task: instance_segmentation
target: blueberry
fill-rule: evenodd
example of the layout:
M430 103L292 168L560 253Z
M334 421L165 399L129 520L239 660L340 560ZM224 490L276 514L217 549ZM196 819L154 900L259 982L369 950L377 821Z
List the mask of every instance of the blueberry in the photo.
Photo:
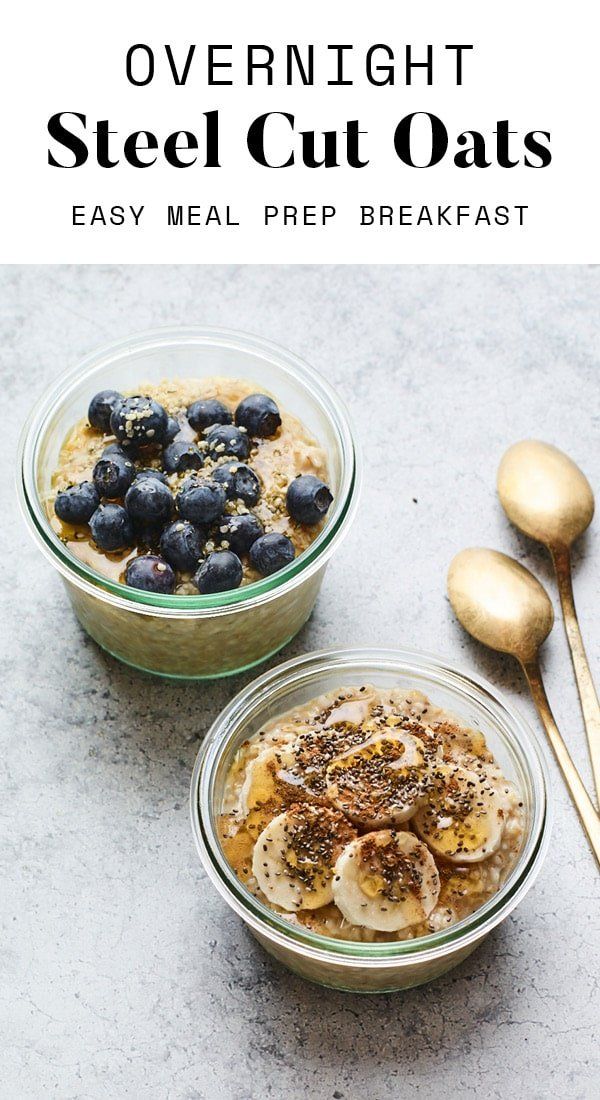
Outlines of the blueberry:
M108 433L110 429L110 421L112 413L117 406L123 399L122 395L115 390L107 389L99 392L93 397L89 405L88 412L88 419L91 426L104 433Z
M228 499L241 499L248 505L256 504L260 496L260 482L254 471L248 466L242 463L230 462L218 466L212 473L213 479L224 486Z
M167 426L163 438L163 442L166 444L171 443L180 433L182 429L182 425L180 423L175 417L170 416L168 417Z
M294 545L288 537L279 533L269 533L257 539L252 545L249 553L250 561L254 568L264 576L271 575L291 562L295 556Z
M213 481L206 479L198 480L190 478L185 481L177 497L177 504L180 516L196 524L207 525L213 522L223 514L226 500L225 488Z
M125 497L125 506L130 517L135 525L145 530L161 527L171 519L174 504L173 497L168 487L156 478L146 478L136 482L129 488Z
M134 482L134 484L147 479L153 478L161 482L166 485L167 483L167 478L164 472L155 468L143 468L136 471Z
M226 591L239 587L243 574L242 564L238 556L229 550L221 550L209 554L204 563L200 566L193 579L196 586L201 594L207 594Z
M298 522L307 525L317 524L326 514L332 502L333 497L328 487L321 481L313 475L299 475L288 486L286 498L286 506L291 517Z
M74 525L84 525L89 521L99 504L99 495L93 483L89 481L84 481L77 485L73 485L58 493L54 505L55 513L61 521Z
M247 433L232 425L216 425L210 429L206 436L210 456L215 459L225 455L230 455L236 458L245 459L249 456L250 444Z
M103 449L101 457L105 457L117 454L123 458L129 459L131 456L119 443L115 442L110 444Z
M147 554L136 557L128 563L125 573L125 581L127 585L146 591L167 594L173 593L175 586L175 574L169 563L162 558L156 555Z
M155 524L143 523L139 521L133 523L135 541L138 548L144 547L146 552L154 553L158 551L160 538L162 527Z
M174 569L185 572L191 572L197 568L206 537L206 531L186 520L178 520L164 529L160 539L160 550L162 555Z
M134 444L145 445L153 444L162 442L167 429L168 417L164 408L154 400L146 396L137 395L132 397L127 397L113 410L110 420L110 427L117 440L127 446Z
M204 462L204 457L194 442L186 440L178 440L169 444L163 451L163 467L169 473L177 473L189 470L197 470L201 468Z
M229 410L218 400L209 398L210 399L201 399L192 403L187 410L187 417L190 424L195 431L200 432L213 425L219 424L223 425L232 423L232 416Z
M235 411L235 424L245 428L250 435L263 438L271 437L276 433L281 424L281 418L278 407L272 399L264 394L257 393L250 395L242 400Z
M93 480L99 496L112 500L123 497L135 477L135 468L133 462L125 455L115 452L111 454L102 456L96 463L93 470Z
M115 551L122 550L133 545L134 541L133 527L129 516L125 508L117 504L108 503L99 505L89 521L90 531L97 546L104 551Z
M264 534L263 526L255 515L251 513L223 516L218 526L218 538L227 542L230 550L239 556L247 553L254 542Z

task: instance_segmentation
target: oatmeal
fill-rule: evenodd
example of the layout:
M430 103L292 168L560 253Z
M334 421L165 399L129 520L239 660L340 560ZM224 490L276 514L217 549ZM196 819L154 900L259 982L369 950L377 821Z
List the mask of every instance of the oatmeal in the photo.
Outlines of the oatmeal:
M497 892L516 863L523 837L524 818L519 796L488 749L483 733L469 728L415 691L380 691L367 685L331 693L274 720L238 749L227 778L219 826L223 852L239 878L257 898L290 921L322 935L365 942L380 942L419 937L455 924L481 906Z
M75 556L107 578L149 591L190 595L227 591L271 575L305 551L321 529L333 498L327 484L326 454L295 415L279 409L274 399L244 381L219 378L171 380L141 387L138 395L126 396L106 389L92 397L87 418L74 425L63 445L46 508L53 528Z

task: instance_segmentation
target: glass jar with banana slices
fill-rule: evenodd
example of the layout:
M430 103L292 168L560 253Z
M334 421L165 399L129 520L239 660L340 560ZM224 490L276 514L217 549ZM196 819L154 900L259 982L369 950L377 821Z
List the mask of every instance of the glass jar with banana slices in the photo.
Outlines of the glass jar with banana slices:
M211 733L197 765L192 794L192 812L200 848L210 875L272 953L307 977L343 988L374 990L401 988L430 979L458 961L481 939L492 916L506 906L510 885L516 894L525 863L529 877L539 861L546 818L544 771L526 732L513 733L517 720L487 689L431 658L371 651L337 651L300 658L260 678L232 702ZM469 922L479 922L485 930L477 937Z
M371 942L420 936L454 924L495 894L515 863L523 837L523 806L516 789L503 775L481 733L468 728L417 691L401 689L381 690L368 683L332 691L285 715L275 718L239 749L226 780L220 830L223 849L237 875L257 898L288 919L324 935Z

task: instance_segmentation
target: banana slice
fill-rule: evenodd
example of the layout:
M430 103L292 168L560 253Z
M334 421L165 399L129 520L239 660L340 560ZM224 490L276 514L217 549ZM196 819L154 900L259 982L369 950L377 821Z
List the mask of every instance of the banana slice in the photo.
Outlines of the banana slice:
M273 818L302 797L297 785L292 782L293 777L287 775L286 767L290 760L288 746L268 747L256 757L250 766L240 793L240 814L249 833L256 839L265 827Z
M337 861L334 871L333 890L334 901L344 916L351 924L387 932L397 931L422 923L434 908L438 900L440 885L439 875L433 857L425 845L413 834L407 831L380 830L360 837L347 846Z
M427 805L419 809L414 819L415 828L420 836L434 853L451 862L460 864L481 861L495 852L501 843L505 820L505 808L502 796L483 771L479 773L457 765L438 766L433 772Z
M368 735L364 733L362 727L345 723L335 727L328 727L300 735L290 748L284 769L288 781L293 782L317 798L327 798L327 769L331 762L341 754L365 742Z
M439 869L441 882L439 899L440 909L451 909L456 913L460 913L466 906L470 909L483 902L487 886L485 869L478 863L460 867L453 864L441 864Z
M318 908L332 901L333 866L344 847L356 836L356 832L340 813L332 809L307 803L294 805L273 819L261 833L254 848L252 870L260 888L270 902L288 911Z
M360 698L352 698L333 708L324 724L324 728L342 725L361 726L367 718L370 710L371 702L374 697L372 689L369 689L362 694Z
M327 796L331 802L356 824L368 829L378 829L400 824L410 818L424 799L430 767L424 742L403 730L396 729L371 738L358 748L347 751L334 760L327 768Z
M272 808L269 819L295 801L322 799L326 797L326 769L330 762L352 746L362 743L366 738L360 727L346 724L339 727L303 731L294 741L266 749L257 756L249 768L240 794L240 806L242 814L246 816L259 807Z

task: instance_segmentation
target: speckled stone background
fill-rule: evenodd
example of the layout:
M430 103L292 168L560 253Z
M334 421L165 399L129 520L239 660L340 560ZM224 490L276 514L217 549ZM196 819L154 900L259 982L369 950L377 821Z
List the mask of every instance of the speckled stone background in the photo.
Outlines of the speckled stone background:
M481 1098L597 1097L599 1074L599 875L553 764L555 823L551 851L540 879L521 906L464 965L427 988L370 999L326 991L304 983L268 959L212 889L197 860L188 823L188 783L196 751L212 718L249 676L208 685L166 683L136 674L102 653L77 627L57 576L31 543L16 509L10 461L30 403L58 373L98 344L148 326L184 322L221 324L257 332L291 346L328 375L351 408L365 451L363 504L354 528L332 565L313 618L283 656L347 641L434 649L494 680L536 722L516 666L470 643L453 619L443 588L450 557L465 544L493 545L514 554L546 582L557 603L546 554L510 529L493 494L496 466L506 445L530 434L558 443L581 464L599 493L600 269L572 267L200 267L6 267L0 271L0 346L5 414L0 538L2 542L2 865L2 1097L212 1100L403 1098L465 1095ZM551 703L587 781L590 777L581 720L559 618L543 659ZM600 522L576 550L576 595L592 665L600 682Z

